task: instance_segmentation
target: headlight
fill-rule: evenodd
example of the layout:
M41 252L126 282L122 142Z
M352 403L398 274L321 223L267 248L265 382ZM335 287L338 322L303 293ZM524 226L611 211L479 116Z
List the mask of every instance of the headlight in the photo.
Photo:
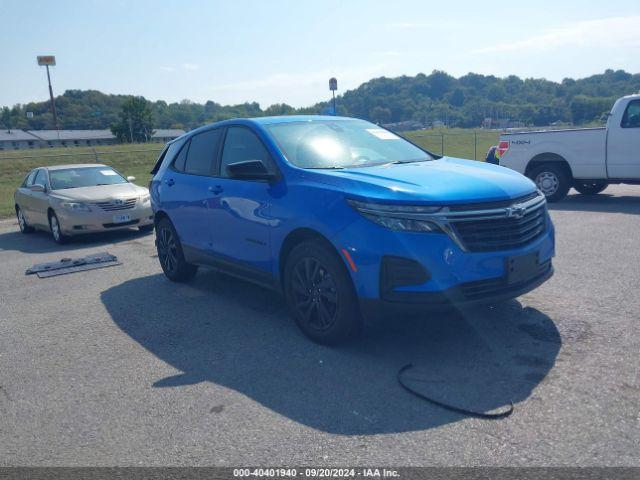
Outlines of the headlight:
M64 208L75 211L87 211L87 212L91 211L87 204L76 202L61 202L60 205Z
M438 225L429 219L429 215L439 211L442 207L436 207L412 205L409 206L403 205L382 204L363 202L352 200L348 200L349 204L366 218L384 227L397 231L426 232L442 232Z
M140 195L140 199L141 203L145 204L150 202L150 194L148 193L141 196Z

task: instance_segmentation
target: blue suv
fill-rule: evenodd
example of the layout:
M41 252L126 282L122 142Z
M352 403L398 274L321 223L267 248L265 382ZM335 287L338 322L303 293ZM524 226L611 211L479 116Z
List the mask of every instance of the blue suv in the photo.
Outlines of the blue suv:
M308 337L321 343L338 343L357 332L364 318L401 311L422 312L430 308L492 302L513 298L539 286L553 274L554 232L544 197L525 176L500 166L434 155L385 129L360 119L320 116L287 116L223 121L194 130L167 145L154 168L150 189L155 218L157 251L161 266L168 279L179 282L190 280L202 264L283 292L294 320Z

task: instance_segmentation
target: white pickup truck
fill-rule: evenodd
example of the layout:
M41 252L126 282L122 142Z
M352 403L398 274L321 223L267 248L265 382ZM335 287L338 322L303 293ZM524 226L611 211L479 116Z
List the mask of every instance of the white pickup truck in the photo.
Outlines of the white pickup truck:
M558 201L564 198L571 187L583 194L591 195L599 193L611 183L623 183L640 184L640 94L622 97L616 101L609 115L606 127L573 129L533 131L514 133L505 133L501 135L498 151L500 165L513 169L531 178L551 202Z

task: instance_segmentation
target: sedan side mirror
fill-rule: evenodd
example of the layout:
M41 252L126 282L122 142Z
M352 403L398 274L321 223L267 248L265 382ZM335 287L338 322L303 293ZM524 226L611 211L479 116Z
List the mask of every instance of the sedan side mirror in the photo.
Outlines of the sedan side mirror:
M44 185L40 184L34 184L29 187L31 192L45 192L46 190Z
M226 168L230 178L248 180L264 180L271 181L275 180L277 176L273 173L269 172L262 160L248 160L229 164Z
M127 179L128 183L129 181L130 183L135 181L136 179L136 177L134 176L128 176Z

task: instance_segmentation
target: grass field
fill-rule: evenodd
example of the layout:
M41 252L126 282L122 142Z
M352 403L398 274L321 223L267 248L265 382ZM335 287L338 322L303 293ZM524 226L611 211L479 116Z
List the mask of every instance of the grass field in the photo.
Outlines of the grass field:
M116 145L97 148L74 148L36 149L0 152L0 219L14 215L13 194L16 188L31 169L39 166L78 163L102 163L112 166L126 176L135 176L137 184L146 186L151 178L149 173L162 147L158 144L136 144L132 145ZM488 147L497 143L499 135L498 131L488 131L478 130L474 137L473 130L457 129L444 129L440 130L427 130L402 133L412 141L435 153L439 154L443 145L445 155L474 159L474 141L476 146L475 151L477 160L483 160Z
M484 160L487 150L492 146L498 143L500 132L495 130L476 130L474 135L474 130L464 129L433 129L402 133L412 141L422 146L433 153L440 154L443 146L445 155L461 158ZM476 146L474 150L474 142Z

